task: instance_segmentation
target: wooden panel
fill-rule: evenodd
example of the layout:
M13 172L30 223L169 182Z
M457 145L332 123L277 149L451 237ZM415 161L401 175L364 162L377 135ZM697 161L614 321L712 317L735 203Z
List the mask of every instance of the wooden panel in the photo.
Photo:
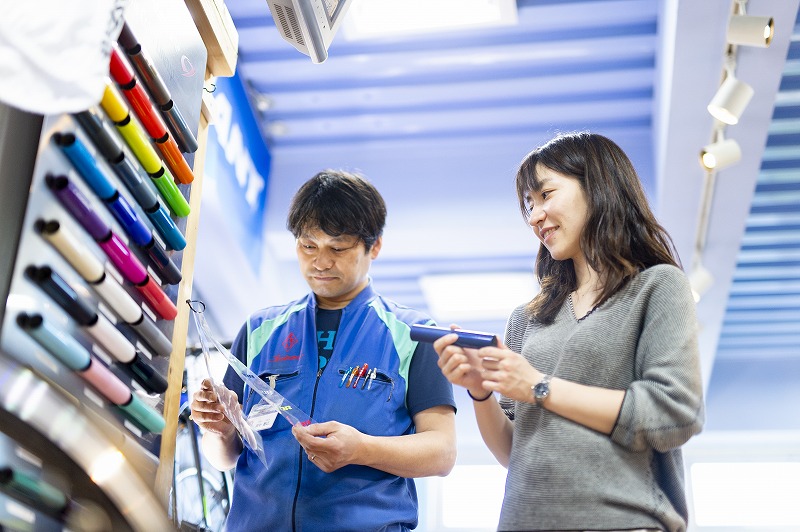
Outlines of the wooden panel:
M156 495L166 508L169 503L169 495L173 477L178 419L183 376L190 309L185 302L191 298L195 257L202 191L203 176L209 125L203 114L198 133L198 150L195 155L193 171L195 178L193 182L189 201L191 212L187 219L185 235L188 246L183 250L182 281L179 287L177 299L178 315L174 321L172 350L167 378L168 382L168 389L164 397L164 409L163 413L166 425L162 435L159 458L159 466L156 474L155 489Z
M208 69L215 76L230 77L235 73L238 55L238 32L234 26L233 21L223 1L209 0L186 0L186 4L193 18L208 51Z

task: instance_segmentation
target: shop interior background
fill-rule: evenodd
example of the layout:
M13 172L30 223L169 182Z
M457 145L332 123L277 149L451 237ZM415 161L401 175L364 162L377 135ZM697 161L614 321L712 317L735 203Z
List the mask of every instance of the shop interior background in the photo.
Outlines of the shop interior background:
M726 63L726 28L738 2L657 0L511 0L516 21L500 26L391 35L375 26L376 35L358 39L349 25L338 32L325 63L314 64L280 37L264 0L231 0L226 4L239 33L238 75L268 151L255 165L224 117L219 143L231 167L207 166L194 283L195 296L206 301L208 319L220 338L231 340L250 311L296 298L308 289L297 270L293 239L284 226L287 206L297 186L323 168L343 168L365 174L384 195L390 208L383 249L371 272L376 288L388 297L428 311L441 323L502 334L508 313L532 294L536 240L518 212L513 185L515 167L526 153L558 132L587 129L612 137L632 157L660 221L672 234L688 274L702 267L708 275L697 307L707 402L706 430L685 448L692 530L784 530L800 528L800 352L800 33L797 0L752 0L744 3L748 14L774 17L775 38L769 47L736 46L734 73L755 91L738 124L722 127L705 110L721 83ZM495 529L505 475L482 445L466 394L457 389L459 452L457 467L448 478L420 480L421 529L460 532ZM713 188L698 161L700 149L721 137L739 142L742 160L713 174ZM432 25L437 2L359 0L378 5L397 22L404 7L412 7L412 17ZM444 2L450 20L470 1ZM229 202L227 193L239 186L240 198Z

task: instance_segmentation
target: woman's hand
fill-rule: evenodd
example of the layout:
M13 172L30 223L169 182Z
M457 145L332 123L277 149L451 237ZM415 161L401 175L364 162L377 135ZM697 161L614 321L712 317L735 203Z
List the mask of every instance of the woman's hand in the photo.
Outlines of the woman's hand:
M504 396L518 401L533 402L531 387L537 383L543 378L543 374L537 370L521 355L509 349L501 343L496 347L486 347L479 350L477 354L481 364L481 385L485 390L498 392Z
M476 349L466 348L452 345L458 338L456 334L448 334L434 341L433 346L439 356L438 365L450 383L467 388L473 396L479 398L486 395L489 390L483 387L482 383L483 379L481 374L482 370L481 360ZM457 329L456 325L450 328Z

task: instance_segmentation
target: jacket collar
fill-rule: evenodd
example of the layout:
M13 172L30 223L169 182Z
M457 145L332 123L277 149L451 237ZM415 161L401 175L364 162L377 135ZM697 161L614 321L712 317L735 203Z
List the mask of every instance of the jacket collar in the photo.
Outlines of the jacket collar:
M356 296L347 306L342 309L344 310L353 309L361 307L369 303L377 294L374 289L371 277L369 277L367 286L360 292ZM317 307L317 300L316 296L313 292L309 294L309 308L315 311Z

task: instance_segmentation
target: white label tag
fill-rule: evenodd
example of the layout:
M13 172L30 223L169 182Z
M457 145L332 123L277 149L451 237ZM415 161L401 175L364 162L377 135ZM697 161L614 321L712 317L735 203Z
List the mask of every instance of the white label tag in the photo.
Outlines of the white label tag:
M278 411L276 407L268 403L262 402L254 406L247 417L248 422L254 430L258 431L271 428L278 414Z

